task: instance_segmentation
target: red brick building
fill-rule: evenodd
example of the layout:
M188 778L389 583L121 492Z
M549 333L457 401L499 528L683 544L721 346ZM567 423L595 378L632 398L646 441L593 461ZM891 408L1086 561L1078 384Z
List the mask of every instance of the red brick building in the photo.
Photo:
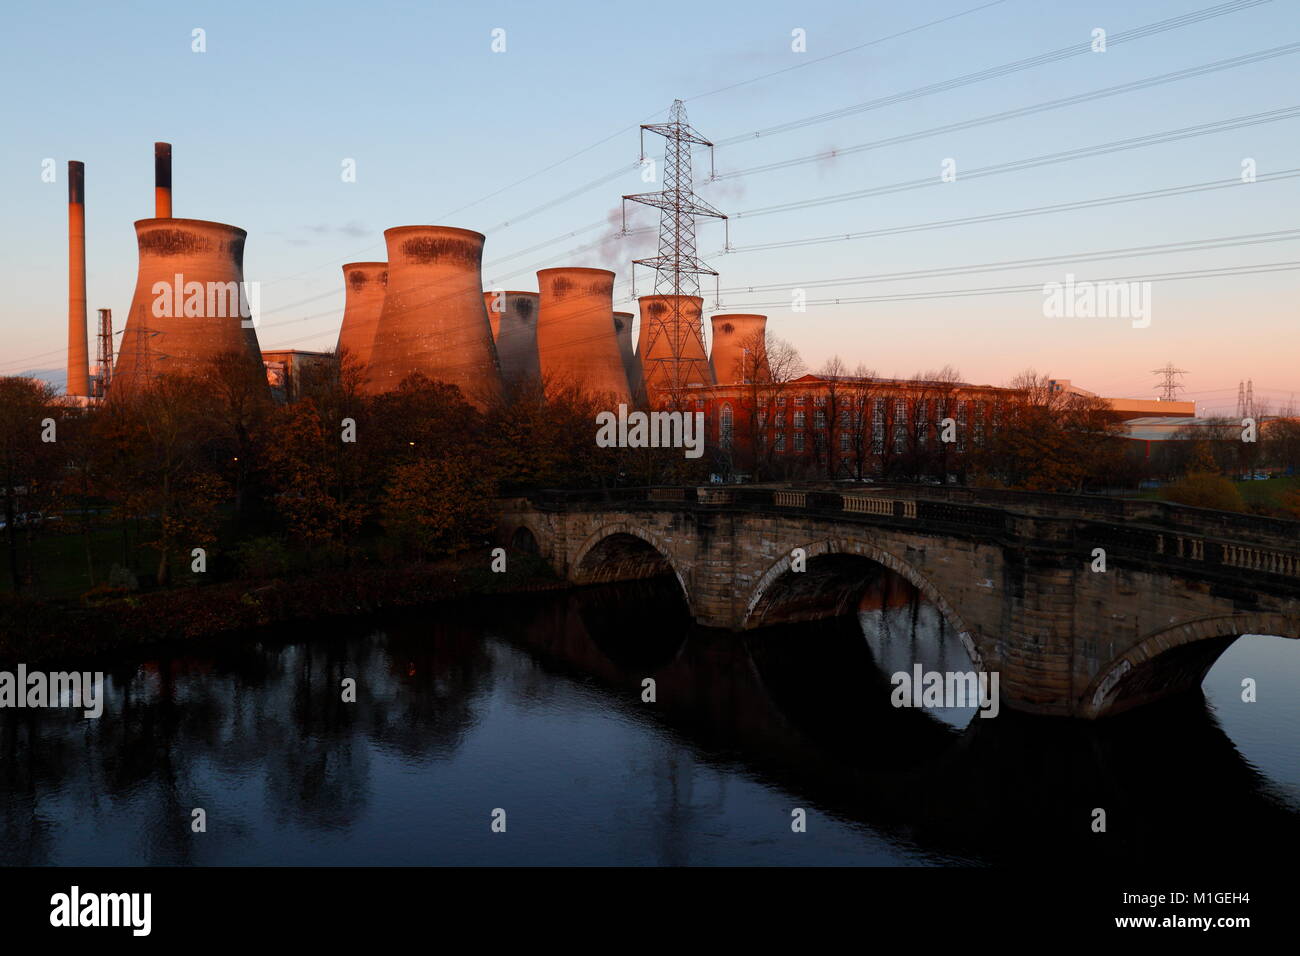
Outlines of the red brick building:
M718 468L737 475L818 476L840 478L863 478L882 475L962 474L969 449L983 442L995 422L997 404L1010 390L961 382L808 375L784 383L745 383L699 387L688 391L687 403L705 414L710 446L716 450Z

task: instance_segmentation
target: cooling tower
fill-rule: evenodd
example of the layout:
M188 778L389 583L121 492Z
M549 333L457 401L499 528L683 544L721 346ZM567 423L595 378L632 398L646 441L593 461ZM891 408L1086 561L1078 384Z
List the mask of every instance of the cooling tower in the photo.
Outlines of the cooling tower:
M703 343L702 320L702 298L695 296L650 295L639 298L640 324L637 353L647 397L652 405L659 405L659 398L676 387L714 384L713 377ZM679 360L674 360L674 343L680 348Z
M528 381L540 381L537 336L538 293L512 291L484 292L484 299L493 331L503 382L511 386Z
M731 384L744 382L745 377L754 378L754 362L761 362L758 378L762 380L768 377L765 373L767 361L765 347L760 346L756 351L755 345L764 341L766 321L766 315L748 314L717 314L711 317L712 333L712 344L710 362L717 384Z
M172 217L172 149L171 144L162 142L155 142L155 218L164 219Z
M621 359L628 382L630 392L635 396L639 394L642 386L640 379L640 368L635 356L632 335L632 324L635 317L633 313L625 312L613 312L613 320Z
M166 374L200 375L210 368L212 360L232 351L246 359L250 373L266 381L255 328L242 326L251 309L244 291L242 262L246 231L230 225L200 220L154 218L135 222L140 257L137 281L113 375L114 395L129 394L147 386L155 377Z
M537 343L540 371L549 389L556 390L575 385L592 394L601 396L615 405L632 401L613 321L612 300L614 273L608 270L572 267L547 269L538 272L540 294L537 328Z
M68 340L66 394L73 396L90 396L90 390L87 336L87 307L85 241L84 164L78 161L69 161L68 166L69 280L68 299Z
M500 395L500 374L489 321L482 295L481 264L484 235L459 228L421 225L390 228L385 233L388 252L388 282L369 365L368 387L375 392L392 391L408 374L418 371L431 379L459 386L466 401L481 408Z
M337 345L338 352L345 350L364 368L370 361L377 327L384 303L387 280L387 262L358 262L346 264L342 267L345 285L345 308Z

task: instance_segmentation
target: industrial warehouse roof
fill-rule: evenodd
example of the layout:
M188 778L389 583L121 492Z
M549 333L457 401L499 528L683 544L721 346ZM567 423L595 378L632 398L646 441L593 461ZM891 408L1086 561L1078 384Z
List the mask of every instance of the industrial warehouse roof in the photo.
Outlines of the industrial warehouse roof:
M1182 429L1189 427L1195 428L1224 427L1225 423L1231 423L1231 419L1188 416L1174 417L1145 417L1125 420L1123 424L1127 432L1127 437L1134 440L1153 441L1178 440Z
M1186 425L1202 425L1221 424L1221 420L1191 416L1177 416L1173 417L1144 417L1125 420L1124 424L1130 426L1150 426L1159 425L1167 427L1180 427Z

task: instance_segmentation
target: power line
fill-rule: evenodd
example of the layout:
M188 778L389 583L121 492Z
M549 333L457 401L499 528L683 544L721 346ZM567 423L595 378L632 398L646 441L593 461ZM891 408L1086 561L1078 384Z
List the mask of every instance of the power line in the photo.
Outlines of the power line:
M933 292L898 293L875 296L845 297L806 301L805 305L839 305L938 299L959 297L1037 292L1041 294L1043 287L1041 283L962 289ZM1300 270L1300 259L1278 262L1177 272L1111 277L1086 281L1101 283L1175 281L1183 279L1227 277ZM747 302L742 305L746 308L789 308L789 300L768 302Z
M959 182L1103 155L1263 124L1293 119L1300 115L1300 105L1251 114L1135 137L982 167L960 174ZM951 185L934 176L844 193L751 209L734 214L736 219L785 212L939 185Z
M1162 198L1240 186L1247 186L1300 177L1300 167L1258 175L1254 183L1246 183L1239 176L1205 182L1095 198L964 217L932 221L849 233L772 242L745 246L732 246L727 252L732 254L879 237L958 226L1004 221L1019 218L1107 206L1156 198Z
M843 147L738 170L720 173L714 178L723 180L839 158L859 153L1036 114L1214 73L1300 52L1300 42L1184 69L1106 88L1017 108L847 147Z
M1056 50L930 84L907 91L876 98L831 111L821 113L758 130L722 139L716 143L718 148L794 130L893 105L1023 71L1038 66L1092 53L1091 40L1069 45ZM1193 12L1109 35L1106 40L1108 49L1112 46L1158 34L1261 5L1272 0L1233 0Z
M812 281L788 282L721 288L720 293L747 294L797 288L816 288L895 281L914 278L931 278L1034 267L1075 262L1088 262L1225 248L1300 239L1300 228L1270 232L1212 238L1071 254L917 270L832 278Z
M822 63L849 53L855 52L935 26L952 21L1001 4L1006 0L993 0L987 3L941 18L820 57L721 87L708 92L684 98L688 102L701 99L775 76Z

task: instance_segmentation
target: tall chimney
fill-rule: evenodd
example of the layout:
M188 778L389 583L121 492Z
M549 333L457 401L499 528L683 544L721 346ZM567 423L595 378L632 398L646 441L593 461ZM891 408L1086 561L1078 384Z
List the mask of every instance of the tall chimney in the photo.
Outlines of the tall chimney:
M84 164L78 161L68 161L69 203L68 209L69 231L69 290L68 313L68 343L66 389L67 395L90 396L87 336L87 307L85 243Z
M754 314L715 314L711 319L713 335L710 361L717 384L730 384L743 383L747 377L753 380L756 370L760 381L770 377L765 348L766 315ZM763 363L756 369L757 362Z
M553 394L572 386L611 402L613 406L632 401L613 321L613 289L615 274L610 270L576 267L544 269L538 272L539 296L537 342L540 370L548 392Z
M172 166L171 143L155 142L155 204L156 208L155 219L167 219L172 217Z

